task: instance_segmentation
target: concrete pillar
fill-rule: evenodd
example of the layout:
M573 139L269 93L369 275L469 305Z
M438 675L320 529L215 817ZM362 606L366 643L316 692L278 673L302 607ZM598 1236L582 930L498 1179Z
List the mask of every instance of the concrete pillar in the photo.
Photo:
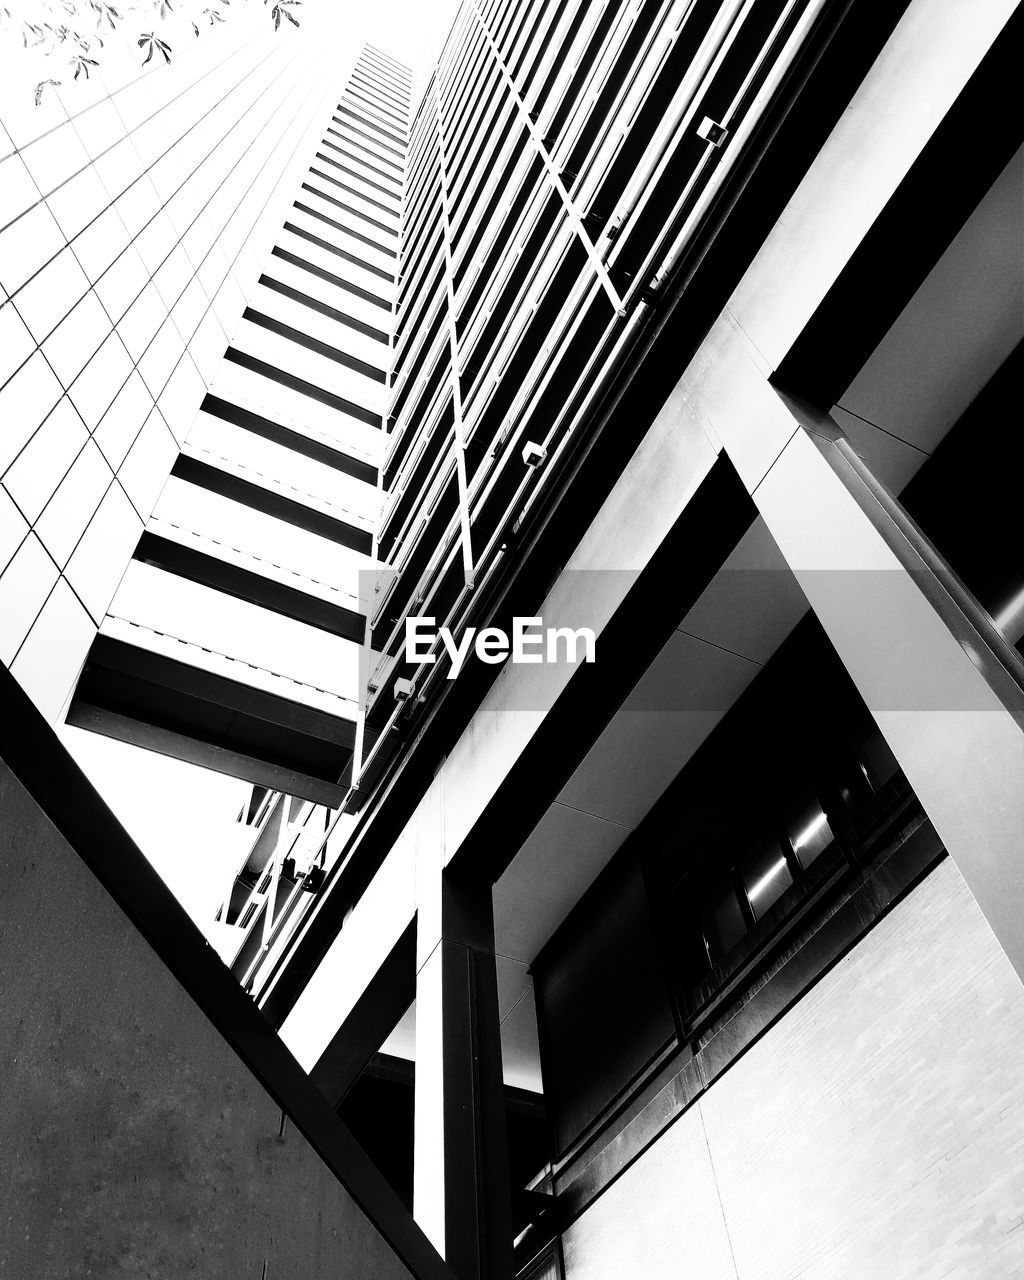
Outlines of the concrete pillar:
M737 469L813 609L1017 973L1024 979L1024 670L1017 655L887 490L876 480L831 419L778 393L737 329L727 321L719 326L712 371L694 390L694 400Z
M1024 979L1024 704L1019 660L888 493L873 478L842 436L825 419L818 429L802 429L793 437L753 496L759 509L907 777L1019 975Z
M420 961L417 973L414 1202L415 1218L461 1280L505 1280L512 1277L512 1225L490 885L462 883L434 862L431 875L422 863L418 865Z

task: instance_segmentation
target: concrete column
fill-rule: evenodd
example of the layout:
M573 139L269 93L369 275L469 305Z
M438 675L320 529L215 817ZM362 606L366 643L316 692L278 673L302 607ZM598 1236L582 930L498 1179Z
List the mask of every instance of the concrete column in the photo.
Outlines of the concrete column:
M1019 662L982 613L891 498L872 478L840 433L800 430L790 441L753 497L853 680L1018 974L1024 979L1024 694L1019 683Z
M874 477L830 418L779 395L736 330L719 326L713 372L698 385L694 399L736 467L814 611L1019 976L1024 977L1024 672L1018 657L895 500Z
M512 1225L493 926L491 885L470 883L443 868L441 788L437 782L425 798L416 831L417 950L414 1175L414 1217L460 1280L510 1280L512 1273Z

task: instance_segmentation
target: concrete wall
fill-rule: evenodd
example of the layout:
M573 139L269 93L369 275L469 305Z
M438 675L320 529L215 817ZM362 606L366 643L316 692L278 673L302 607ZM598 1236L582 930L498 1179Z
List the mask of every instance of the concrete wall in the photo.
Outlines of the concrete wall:
M407 1280L408 1271L296 1130L287 1126L282 1139L277 1107L5 766L0 766L0 992L0 1277L11 1280L73 1280L121 1275L161 1280Z
M951 860L947 859L576 1221L564 1236L567 1280L614 1280L626 1275L655 1280L699 1275L704 1280L940 1280L1004 1280L1024 1273L1024 1098L1019 1067L1024 1058L1024 991Z
M287 23L275 34L268 11L259 6L195 40L189 27L169 66L159 56L142 68L142 53L131 40L126 51L111 43L93 75L46 90L37 108L16 48L4 51L4 83L0 90L0 538L0 655L51 722L57 719L86 653L257 278L267 227L280 217L277 198L327 89L337 74L316 42Z

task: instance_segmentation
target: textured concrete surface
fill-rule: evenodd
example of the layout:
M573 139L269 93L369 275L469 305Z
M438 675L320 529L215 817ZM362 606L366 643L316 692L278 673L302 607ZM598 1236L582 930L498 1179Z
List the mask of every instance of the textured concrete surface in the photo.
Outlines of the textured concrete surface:
M301 1136L282 1124L279 1110L7 769L0 764L0 1276L7 1280L144 1280L408 1280L408 1272Z
M567 1280L616 1280L633 1275L649 1280L895 1280L1020 1280L1024 1265L1024 990L951 860L945 860L689 1110L569 1229L564 1240Z

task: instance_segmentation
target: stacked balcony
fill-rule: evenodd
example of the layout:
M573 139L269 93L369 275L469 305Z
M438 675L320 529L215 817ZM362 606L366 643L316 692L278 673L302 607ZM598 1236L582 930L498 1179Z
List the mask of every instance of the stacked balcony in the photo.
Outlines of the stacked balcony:
M359 660L366 627L359 576L373 563L398 267L409 106L408 73L367 46L326 119L245 310L90 653L68 720L330 807L339 807L350 784L358 736Z

